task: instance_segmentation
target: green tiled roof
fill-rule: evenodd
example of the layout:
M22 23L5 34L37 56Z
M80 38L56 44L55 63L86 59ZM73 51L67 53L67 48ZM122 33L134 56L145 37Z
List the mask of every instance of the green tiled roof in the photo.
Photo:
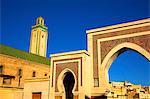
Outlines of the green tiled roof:
M22 51L17 49L13 48L3 45L0 44L0 54L2 54L12 56L17 58L21 58L22 59L31 61L43 64L50 65L50 60L47 58L33 54Z

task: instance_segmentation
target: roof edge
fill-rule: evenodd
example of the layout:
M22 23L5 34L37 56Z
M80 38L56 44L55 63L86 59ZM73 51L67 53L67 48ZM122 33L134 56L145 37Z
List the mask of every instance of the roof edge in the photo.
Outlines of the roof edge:
M150 23L150 18L147 18L145 19L134 21L123 23L114 25L103 27L92 29L86 30L86 32L87 34L99 32L106 31L110 30L117 29L121 28L134 26L143 24Z
M79 50L75 51L72 51L59 53L49 55L52 57L64 56L69 55L78 54L82 54L83 53L89 56L89 54L87 50Z

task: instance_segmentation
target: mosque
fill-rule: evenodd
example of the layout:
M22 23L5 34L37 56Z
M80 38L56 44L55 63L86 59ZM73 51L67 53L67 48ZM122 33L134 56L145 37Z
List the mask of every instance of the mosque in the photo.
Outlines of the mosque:
M87 41L88 49L61 53L52 54L50 58L46 58L47 46L48 32L48 28L45 26L43 17L38 17L36 21L36 25L32 26L30 41L30 47L29 52L26 52L3 45L0 45L0 99L131 99L135 98L140 99L146 99L150 98L150 86L144 87L140 85L134 85L129 82L109 82L109 76L108 72L112 62L122 53L127 50L134 50L142 55L150 61L150 18L121 24L88 30L86 31L87 35Z

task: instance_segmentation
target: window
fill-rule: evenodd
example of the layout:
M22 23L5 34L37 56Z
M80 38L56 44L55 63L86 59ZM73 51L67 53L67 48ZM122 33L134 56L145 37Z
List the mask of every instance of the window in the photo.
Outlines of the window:
M47 74L46 72L44 76L47 76Z
M42 24L42 19L40 23Z
M45 35L42 35L42 39L44 36Z
M114 94L114 92L111 92L111 94Z
M3 84L11 84L11 78L7 77L4 77L3 80Z
M4 66L0 65L0 73L4 72L3 71L3 67Z
M45 32L45 30L41 30L44 32Z
M22 76L22 69L19 69L18 72L18 76Z
M39 19L38 20L38 24L40 24L41 23Z
M32 77L36 77L36 72L34 71L33 70Z

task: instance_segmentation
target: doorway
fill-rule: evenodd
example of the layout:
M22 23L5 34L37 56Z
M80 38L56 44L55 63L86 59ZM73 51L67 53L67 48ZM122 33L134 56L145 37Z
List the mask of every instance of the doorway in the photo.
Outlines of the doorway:
M66 99L73 99L73 95L72 91L75 83L75 80L73 74L70 72L66 72L63 82L65 90L65 93Z
M32 95L32 99L41 99L41 92L33 92Z

